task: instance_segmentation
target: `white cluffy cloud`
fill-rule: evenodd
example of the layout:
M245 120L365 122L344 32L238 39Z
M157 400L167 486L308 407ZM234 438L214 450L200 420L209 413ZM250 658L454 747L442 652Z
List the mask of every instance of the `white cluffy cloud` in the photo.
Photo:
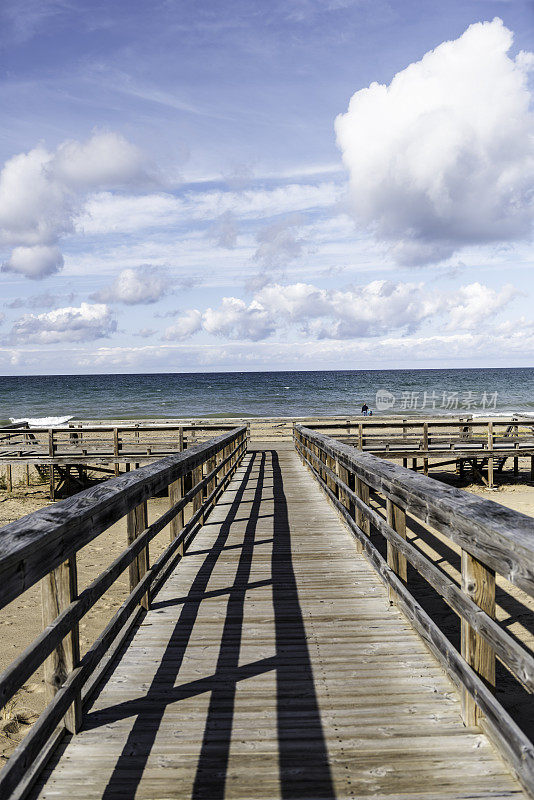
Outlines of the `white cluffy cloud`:
M534 178L534 123L527 75L534 65L534 54L522 52L514 59L508 55L514 36L497 17L491 22L472 24L458 40L445 42L396 75L388 86L375 83L353 94L347 112L336 119L337 140L350 176L354 218L374 230L378 238L393 243L393 254L399 263L420 264L442 260L466 244L518 239L529 236L532 224L532 186Z
M95 304L81 303L80 307L70 307L60 308L53 311L37 315L27 314L18 319L13 326L9 339L11 344L37 343L42 344L49 344L61 342L85 342L109 336L116 330L117 324L110 309L104 304Z
M448 326L451 330L471 330L504 308L516 297L521 293L509 283L497 291L476 282L465 286L461 287L451 302Z
M269 308L265 308L260 301L254 299L248 306L243 300L232 297L224 297L218 309L208 308L202 317L202 326L209 333L231 339L240 339L258 341L266 338L275 331L276 325Z
M91 298L100 302L119 302L127 305L148 304L156 302L168 292L169 286L169 277L165 271L148 265L144 265L136 269L128 268L121 271L112 284L93 294Z
M32 246L20 246L13 249L9 258L2 266L2 271L19 273L33 279L39 279L55 273L63 267L64 261L63 256L59 248L55 245L41 245L37 244Z
M202 324L202 313L196 309L192 309L187 311L179 317L176 323L166 329L165 333L163 338L170 341L183 341L191 337L192 335L201 330Z
M69 141L61 144L54 153L40 145L29 152L17 155L8 160L0 173L0 247L14 248L2 266L2 270L21 274L33 279L39 279L59 271L63 265L63 257L58 246L60 238L73 230L73 220L88 192L113 187L129 185L146 178L141 152L120 135L112 132L96 132L85 142Z
M270 284L257 291L249 304L237 297L224 297L218 307L205 310L192 309L177 319L176 323L165 330L164 339L182 341L202 330L209 334L235 340L261 341L278 332L294 327L316 339L332 339L343 340L375 337L395 331L414 332L427 320L439 315L449 315L449 326L463 330L473 330L483 320L503 309L519 293L511 286L505 286L498 291L477 283L464 286L451 294L439 293L421 283L403 283L384 280L377 280L362 286L338 290L325 290L310 284L300 283L286 285Z

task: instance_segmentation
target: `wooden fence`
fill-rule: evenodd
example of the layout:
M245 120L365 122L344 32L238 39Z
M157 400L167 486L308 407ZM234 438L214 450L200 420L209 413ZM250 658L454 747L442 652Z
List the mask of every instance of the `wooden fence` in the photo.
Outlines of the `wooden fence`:
M323 421L305 427L331 435L340 441L352 444L357 448L369 451L385 458L401 458L406 468L410 457L413 471L421 470L427 476L430 467L435 468L455 464L460 477L464 476L464 466L470 469L473 475L489 487L494 486L494 472L501 473L508 458L512 458L514 475L519 475L519 457L530 458L530 479L534 481L534 427L531 420L521 421L517 419L481 421L469 418L462 420L409 420L369 421L352 423L348 420L344 423Z
M238 466L247 448L247 427L240 427L175 455L170 456L80 493L69 499L29 515L3 528L0 537L0 609L5 606L38 581L42 581L44 631L0 676L0 706L4 706L42 664L49 703L0 773L0 798L20 798L26 793L66 729L75 734L79 728L82 709L108 663L110 655L119 647L179 560ZM125 515L127 519L127 547L118 558L81 593L77 592L76 553ZM129 569L130 594L85 655L80 659L78 624L83 617L126 569ZM148 526L146 500L168 489L171 507L155 522ZM153 565L149 561L149 542L167 526L170 530L170 544ZM190 519L183 519L186 508Z
M123 462L134 459L135 455L149 456L181 450L207 440L217 433L223 433L234 429L238 424L207 424L200 425L133 425L121 426L101 425L91 426L73 425L57 427L0 427L0 441L2 450L6 450L5 457L0 450L0 456L4 459L22 457L26 460L48 462L52 458L60 460L62 456L107 457Z
M464 722L468 725L479 724L503 754L529 792L534 795L534 745L494 696L496 657L527 692L534 692L534 656L495 621L495 576L496 572L529 595L534 596L534 521L529 517L418 474L305 427L296 425L294 431L295 448L355 536L359 551L365 553L389 589L390 601L401 609L461 691ZM427 524L461 548L461 584L455 581L407 538L407 514L409 526L413 519ZM461 618L461 653L457 650L411 593L407 564L412 566ZM371 533L383 535L387 543L387 556L383 556L371 538ZM374 499L386 504L385 516L378 512L379 502L369 505L371 492Z

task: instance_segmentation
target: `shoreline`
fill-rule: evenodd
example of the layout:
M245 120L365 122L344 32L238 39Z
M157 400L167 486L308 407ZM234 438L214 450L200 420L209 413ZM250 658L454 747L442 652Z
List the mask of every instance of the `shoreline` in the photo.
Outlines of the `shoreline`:
M534 413L471 413L439 414L409 413L389 415L374 412L370 417L358 413L279 415L241 414L231 413L221 414L207 414L196 416L165 416L141 415L88 417L64 416L39 418L35 417L0 418L0 428L16 423L28 422L31 427L67 427L76 425L93 426L126 425L130 423L134 425L175 425L203 423L245 422L249 420L288 423L293 421L300 422L307 420L340 422L348 420L355 424L362 422L369 424L376 422L389 423L406 422L463 422L467 420L498 423L515 422L534 425ZM49 421L57 419L63 420L60 422Z

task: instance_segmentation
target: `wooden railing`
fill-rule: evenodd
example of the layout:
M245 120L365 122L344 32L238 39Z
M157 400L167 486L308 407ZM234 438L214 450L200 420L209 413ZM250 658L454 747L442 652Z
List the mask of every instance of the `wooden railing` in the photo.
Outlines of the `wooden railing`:
M87 455L93 450L104 451L108 454L117 458L123 456L124 451L144 449L148 449L149 455L151 448L162 450L180 450L211 438L214 434L228 432L237 426L230 424L207 423L196 425L147 425L131 424L122 426L112 425L97 425L89 426L78 424L56 427L3 426L0 430L0 441L3 447L19 447L29 448L46 456L53 457L73 447L85 450Z
M468 444L478 444L491 448L495 444L503 444L510 447L523 442L534 442L534 421L513 419L483 421L470 418L455 420L417 420L411 419L371 420L367 419L349 420L344 422L323 420L306 426L314 430L340 438L348 440L359 448L370 448L378 450L401 449L426 450L430 447L437 451L450 449L456 446L461 447Z
M297 424L294 429L294 440L297 451L355 536L358 550L365 553L389 589L390 603L397 604L460 689L464 722L468 725L479 724L499 748L529 792L534 795L534 746L494 695L496 657L527 692L534 692L534 656L495 620L495 577L497 573L532 597L534 593L534 519L494 503L445 485ZM410 591L409 563L461 618L461 653L457 650ZM407 536L407 530L417 519L461 548L461 581L456 581ZM382 535L388 545L380 550L376 544Z
M38 581L42 582L44 630L0 677L0 706L4 706L42 664L49 703L0 773L0 798L21 797L28 789L64 731L78 732L82 710L108 661L108 657L123 641L175 566L234 473L247 448L246 427L240 427L179 454L170 456L80 493L69 499L31 514L0 529L0 609L5 606ZM113 563L79 594L77 590L76 553L123 516L127 516L127 547ZM81 659L78 628L80 621L126 569L129 569L130 594L85 655ZM151 525L147 520L147 500L166 489L169 493L170 508ZM149 561L149 542L168 525L171 543L153 565Z

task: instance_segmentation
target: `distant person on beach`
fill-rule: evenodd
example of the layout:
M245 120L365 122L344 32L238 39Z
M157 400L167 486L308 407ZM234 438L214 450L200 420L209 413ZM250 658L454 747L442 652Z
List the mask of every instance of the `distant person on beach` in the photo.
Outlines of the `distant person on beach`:
M361 413L366 417L369 410L369 409L366 403L364 401L363 407L362 405Z

